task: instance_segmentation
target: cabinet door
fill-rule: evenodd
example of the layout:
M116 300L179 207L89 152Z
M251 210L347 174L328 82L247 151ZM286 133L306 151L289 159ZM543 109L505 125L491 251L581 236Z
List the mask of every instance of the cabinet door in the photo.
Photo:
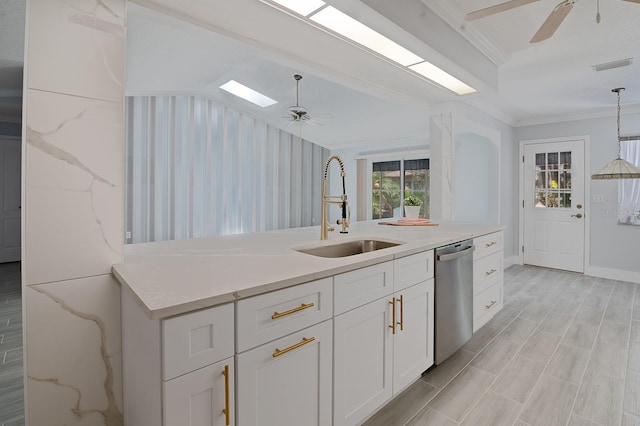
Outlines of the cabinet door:
M232 357L171 380L164 383L164 426L213 426L234 425L234 359Z
M237 355L237 388L238 392L237 407L237 426L263 426L284 425L331 426L331 408L332 394L331 381L332 359L332 319Z
M396 394L414 381L429 367L433 364L434 348L433 322L434 318L434 279L429 279L395 294L396 302L396 332L394 341L393 393Z
M391 326L391 297L385 297L338 316L334 320L334 426L351 425L358 424L392 397L392 354L393 346Z

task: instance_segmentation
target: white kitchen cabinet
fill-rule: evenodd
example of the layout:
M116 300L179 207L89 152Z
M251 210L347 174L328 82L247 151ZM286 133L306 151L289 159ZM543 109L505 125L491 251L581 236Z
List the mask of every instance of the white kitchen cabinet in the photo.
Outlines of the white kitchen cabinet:
M262 426L285 425L330 426L332 419L332 319L328 320L237 355L237 426Z
M418 378L433 362L434 283L433 278L433 252L429 251L393 261L393 275L386 275L388 281L398 282L401 290L357 307L334 318L334 426L359 424L394 396ZM353 272L336 276L334 294L340 294L340 285L348 285L353 276L359 281L360 277L368 275L367 267L357 274ZM383 287L390 287L390 282Z
M473 239L476 248L474 252L473 269L474 269L473 276L474 298L473 305L473 331L476 331L490 320L503 307L503 261L504 257L503 252L503 232L501 231Z
M222 426L235 425L234 411L234 359L231 357L227 359L181 376L164 383L164 424L168 426Z
M434 346L434 279L432 278L395 294L396 306L396 332L393 336L394 344L393 358L394 362L393 373L393 394L395 395L409 385L424 372L427 368L433 364Z
M127 290L122 292L123 377L124 397L124 423L128 426L146 425L181 426L186 425L213 426L234 424L234 365L233 361L234 347L234 303L221 305L162 320L150 320ZM225 366L228 366L227 384L224 377Z

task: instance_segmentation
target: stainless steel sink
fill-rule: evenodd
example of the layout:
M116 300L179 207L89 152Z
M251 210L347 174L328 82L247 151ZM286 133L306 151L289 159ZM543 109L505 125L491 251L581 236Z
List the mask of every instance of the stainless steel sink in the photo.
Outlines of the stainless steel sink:
M366 240L355 240L336 244L296 249L299 252L325 258L337 258L350 256L374 251L397 246L403 243L385 241L379 240L368 239Z

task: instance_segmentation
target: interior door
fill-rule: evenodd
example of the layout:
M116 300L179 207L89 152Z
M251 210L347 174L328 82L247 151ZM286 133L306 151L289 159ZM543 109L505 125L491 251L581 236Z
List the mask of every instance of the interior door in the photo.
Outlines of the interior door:
M523 258L524 264L534 265L584 273L585 228L584 149L584 140L524 144L524 189Z
M0 200L1 204L0 209L0 263L19 261L21 256L21 158L21 139L0 137Z

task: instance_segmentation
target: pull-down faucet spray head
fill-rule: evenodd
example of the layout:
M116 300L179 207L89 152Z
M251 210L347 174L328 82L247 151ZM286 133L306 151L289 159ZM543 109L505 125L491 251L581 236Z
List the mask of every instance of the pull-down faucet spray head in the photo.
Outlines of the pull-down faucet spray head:
M350 220L348 212L348 205L346 191L344 164L341 158L337 155L331 155L326 162L323 176L322 191L322 208L321 231L321 239L325 241L328 237L328 232L335 230L328 222L327 205L330 204L336 204L341 206L342 212L341 219L336 223L342 226L340 233L348 233L347 229L350 223ZM340 165L342 181L342 186L343 192L341 196L333 196L327 195L327 181L329 165L335 159ZM333 200L341 200L339 201L331 201Z

